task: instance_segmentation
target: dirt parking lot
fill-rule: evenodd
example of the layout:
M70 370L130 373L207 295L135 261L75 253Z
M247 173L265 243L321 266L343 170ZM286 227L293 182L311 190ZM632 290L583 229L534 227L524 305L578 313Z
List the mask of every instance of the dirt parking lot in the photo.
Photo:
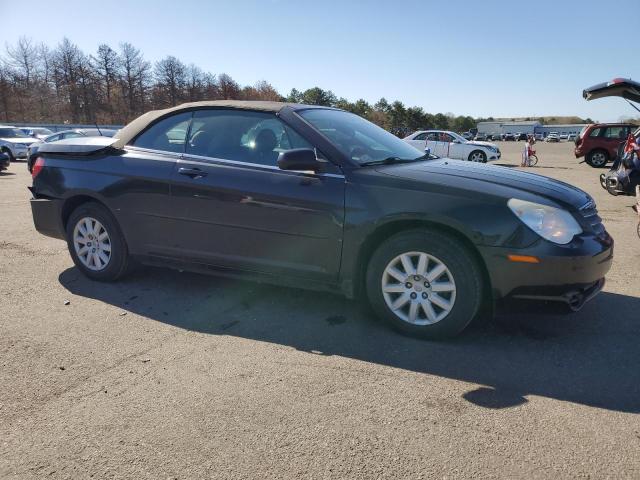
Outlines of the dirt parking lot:
M536 145L541 162L533 171L578 185L594 196L606 226L617 242L614 265L604 292L579 313L569 316L503 315L496 321L475 324L457 340L438 343L411 339L396 334L353 303L336 296L150 268L140 269L121 283L101 284L86 280L73 266L64 242L40 236L33 228L26 186L31 182L24 162L14 163L0 178L0 472L1 478L433 478L507 477L516 478L640 478L640 239L636 236L632 197L610 197L597 183L598 171L574 160L570 143ZM517 165L522 143L501 143L502 164Z

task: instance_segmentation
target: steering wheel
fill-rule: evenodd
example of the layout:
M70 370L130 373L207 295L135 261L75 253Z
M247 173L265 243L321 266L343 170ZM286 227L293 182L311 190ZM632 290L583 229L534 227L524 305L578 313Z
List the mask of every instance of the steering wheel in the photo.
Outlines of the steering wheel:
M350 148L349 155L352 160L357 158L359 162L366 162L372 160L370 156L367 152L366 149L357 145Z

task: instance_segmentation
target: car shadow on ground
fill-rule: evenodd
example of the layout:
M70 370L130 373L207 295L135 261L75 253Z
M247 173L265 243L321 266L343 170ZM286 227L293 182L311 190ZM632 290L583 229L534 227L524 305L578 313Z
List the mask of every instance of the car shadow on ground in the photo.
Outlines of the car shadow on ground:
M439 376L482 385L462 395L469 402L489 409L501 409L526 403L529 394L617 411L640 413L640 302L639 298L603 292L579 313L567 316L503 315L493 320L473 324L459 337L450 341L434 342L405 337L394 332L355 302L330 294L291 289L154 268L141 268L120 282L109 284L89 281L75 267L60 273L59 281L70 293L110 304L129 312L183 329L215 335L227 335L288 346L315 355L335 355L419 373Z

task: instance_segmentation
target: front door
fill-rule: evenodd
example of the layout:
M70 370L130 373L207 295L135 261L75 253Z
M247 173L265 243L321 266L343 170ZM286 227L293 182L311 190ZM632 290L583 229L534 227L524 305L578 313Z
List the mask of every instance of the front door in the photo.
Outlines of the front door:
M218 266L275 274L287 274L321 280L334 280L339 271L343 232L345 180L339 169L329 164L327 173L283 171L276 164L279 152L293 148L310 148L308 142L271 113L237 110L209 109L195 111L183 159L178 161L172 179L172 197L183 221L175 247L177 255L186 256L192 261Z

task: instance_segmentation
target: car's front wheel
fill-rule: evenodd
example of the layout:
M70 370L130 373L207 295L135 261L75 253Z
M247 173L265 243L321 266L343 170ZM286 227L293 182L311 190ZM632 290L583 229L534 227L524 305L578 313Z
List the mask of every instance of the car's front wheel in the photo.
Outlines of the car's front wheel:
M454 237L434 230L424 230L407 231L397 234L382 243L370 259L366 277L366 286L368 298L374 310L394 327L402 332L426 338L443 338L456 335L468 325L478 312L482 301L482 277L475 258L468 252L467 247Z
M486 163L487 159L486 155L483 151L479 150L473 150L469 155L468 160L474 162Z
M16 159L15 158L12 152L9 148L5 147L4 146L1 150L1 152L7 154L9 157L11 163L14 163Z
M126 273L129 263L129 257L126 243L115 218L105 207L97 203L90 202L81 205L73 211L67 223L67 239L69 251L75 264L87 277L101 281L114 281Z
M607 165L608 159L608 155L606 151L602 150L593 150L586 155L586 163L592 167L597 168L601 168Z

